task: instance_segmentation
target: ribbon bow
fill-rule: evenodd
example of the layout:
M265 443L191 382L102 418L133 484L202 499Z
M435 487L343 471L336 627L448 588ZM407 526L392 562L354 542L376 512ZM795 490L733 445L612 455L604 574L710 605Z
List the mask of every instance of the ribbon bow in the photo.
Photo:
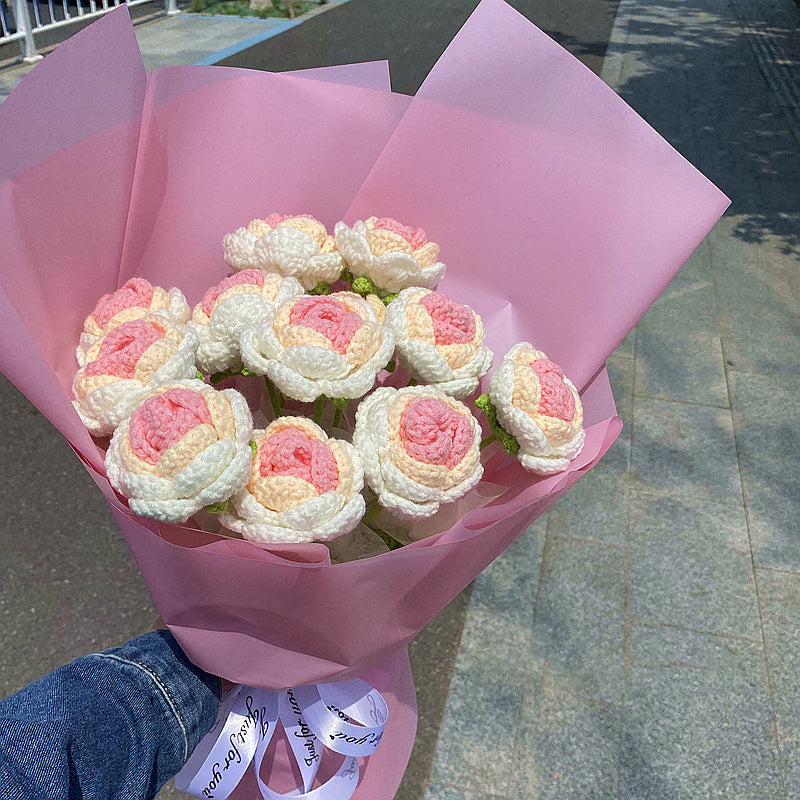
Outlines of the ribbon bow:
M358 679L344 682L303 686L280 692L241 686L234 687L222 703L215 724L198 745L183 768L174 778L177 789L207 800L226 800L239 783L252 761L263 800L279 800L286 797L313 800L348 800L356 789L359 778L358 758L368 756L375 752L381 740L388 717L388 707L381 694L364 681ZM270 789L260 777L261 764L279 721L282 725L303 780L303 788L283 795ZM315 789L311 790L325 747L346 757L334 775Z

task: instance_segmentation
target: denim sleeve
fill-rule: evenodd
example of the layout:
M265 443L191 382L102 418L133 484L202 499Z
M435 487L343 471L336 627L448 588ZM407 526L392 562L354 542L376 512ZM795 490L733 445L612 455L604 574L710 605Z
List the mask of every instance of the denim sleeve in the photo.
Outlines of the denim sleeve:
M0 794L4 800L141 800L154 797L165 782L177 772L215 720L219 698L219 680L191 664L168 631L156 631L140 636L119 647L83 657L50 673L0 703Z

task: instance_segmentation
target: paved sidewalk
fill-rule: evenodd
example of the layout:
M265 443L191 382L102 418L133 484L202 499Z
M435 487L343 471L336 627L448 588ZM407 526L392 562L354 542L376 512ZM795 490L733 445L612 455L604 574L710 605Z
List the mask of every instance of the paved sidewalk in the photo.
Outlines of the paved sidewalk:
M790 0L622 0L602 74L633 107L733 199L733 206L608 363L626 430L603 462L476 581L425 800L465 800L733 798L759 800L800 798L800 268L800 102L800 13Z
M148 71L163 66L190 64L213 64L299 25L348 1L344 0L330 0L326 4L294 20L282 19L263 19L252 17L220 16L184 13L173 16L158 16L134 25L145 67ZM23 76L36 65L18 63L0 70L0 102L6 97Z

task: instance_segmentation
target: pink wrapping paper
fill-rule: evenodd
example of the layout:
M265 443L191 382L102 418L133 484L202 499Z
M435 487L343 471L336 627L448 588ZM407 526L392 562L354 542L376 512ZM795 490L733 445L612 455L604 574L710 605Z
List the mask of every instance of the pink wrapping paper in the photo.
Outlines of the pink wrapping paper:
M384 675L391 716L384 744L367 764L356 798L392 798L414 741L414 695L404 647L428 621L601 458L621 430L603 363L725 210L729 201L585 68L501 0L483 0L414 98L390 93L386 66L381 63L282 75L209 67L164 68L145 76L125 8L112 12L62 46L26 78L0 109L0 136L7 146L0 174L0 368L67 438L107 499L163 618L193 662L230 680L272 689L365 675ZM103 454L85 430L70 404L76 345L83 320L100 296L137 274L166 287L179 286L192 304L228 271L219 244L224 233L271 211L312 214L329 224L377 213L423 226L440 246L449 271L441 289L480 312L497 362L512 343L529 339L562 365L582 391L587 430L586 447L565 473L536 479L501 454L488 463L485 479L508 488L502 497L433 537L368 560L332 566L324 545L264 546L137 518L114 493L104 475Z

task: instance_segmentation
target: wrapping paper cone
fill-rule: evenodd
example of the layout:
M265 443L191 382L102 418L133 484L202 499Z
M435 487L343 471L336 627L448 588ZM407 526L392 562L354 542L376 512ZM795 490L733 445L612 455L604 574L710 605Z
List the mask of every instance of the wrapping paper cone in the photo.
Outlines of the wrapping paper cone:
M211 67L165 67L146 76L125 7L109 14L65 43L32 72L0 107L0 137L5 144L0 174L0 368L67 438L107 499L162 616L193 662L230 680L274 690L384 671L392 716L382 748L369 761L356 794L362 800L393 797L413 742L415 711L405 646L428 621L601 458L621 430L603 363L725 210L729 201L584 67L501 0L484 0L442 57L414 99L389 92L385 64L359 65L288 76ZM502 453L489 461L484 479L507 489L501 497L432 537L370 559L333 566L323 545L265 546L135 517L104 478L103 453L81 425L69 400L82 321L98 299L137 274L165 287L179 286L192 304L228 272L219 243L226 232L270 211L312 214L329 225L377 214L424 226L449 268L441 290L478 310L497 361L515 341L530 340L560 364L583 393L587 445L565 473L536 479Z

